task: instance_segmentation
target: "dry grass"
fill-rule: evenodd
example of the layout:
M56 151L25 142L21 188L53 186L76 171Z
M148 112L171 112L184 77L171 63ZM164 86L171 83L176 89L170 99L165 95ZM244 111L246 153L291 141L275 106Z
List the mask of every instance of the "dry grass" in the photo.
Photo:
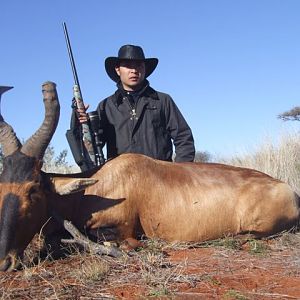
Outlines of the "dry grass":
M263 172L283 181L288 183L299 195L300 193L300 133L290 133L281 136L275 146L274 142L267 138L263 144L259 146L257 150L254 153L237 156L230 159L222 160L223 162L237 166L247 167L255 169Z
M263 268L266 259L268 265L272 259L272 255L277 255L275 259L280 259L281 253L290 253L281 258L287 266L282 272L293 272L292 276L299 276L300 258L300 233L283 232L278 236L263 240L243 239L230 237L203 243L167 243L160 240L144 240L146 247L117 259L105 256L97 256L82 252L75 248L65 259L52 260L50 254L46 259L38 258L35 262L32 258L33 254L39 255L40 238L36 238L27 249L25 259L27 263L22 271L11 273L0 274L0 299L119 299L116 294L120 295L120 291L133 290L140 295L137 299L161 298L172 299L178 293L182 295L181 287L192 289L199 285L206 286L210 293L215 286L221 288L223 283L216 275L227 269L228 259L233 256L233 261L242 265L257 265L256 269ZM170 260L170 253L181 253L188 251L201 250L202 248L214 251L214 255L218 260L218 272L212 267L210 271L205 271L200 266L196 273L190 271L191 264L185 259L174 261ZM239 290L229 289L223 296L244 295ZM209 268L209 261L205 263L205 256L199 256L199 263L203 260L202 264ZM230 273L235 272L232 266Z
M174 266L169 263L162 248L168 244L154 240L147 241L145 249L135 252L118 259L102 256L96 256L85 252L81 252L77 249L68 249L68 252L74 252L66 258L59 260L52 260L50 252L46 259L39 258L33 260L33 254L40 255L40 237L36 237L25 252L25 258L26 264L23 264L23 270L14 274L10 273L2 274L0 284L0 299L76 299L76 293L88 299L114 299L107 291L111 289L117 289L125 286L142 286L148 296L171 295L173 292L170 286L180 282L188 282L196 280L191 276L181 274L184 267L184 263Z

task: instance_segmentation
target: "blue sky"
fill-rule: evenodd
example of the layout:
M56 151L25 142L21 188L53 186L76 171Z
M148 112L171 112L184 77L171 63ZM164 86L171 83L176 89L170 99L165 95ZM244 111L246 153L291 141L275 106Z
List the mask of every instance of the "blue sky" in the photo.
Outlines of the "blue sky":
M49 1L37 0L1 1L0 8L1 43L0 48L0 85L10 85L16 87L2 97L1 111L6 121L12 125L20 139L27 139L41 124L44 113L41 94L41 84L47 80L56 81L61 105L61 115L59 125L51 143L58 152L69 147L64 136L70 120L73 78L63 33L62 21L67 23L84 100L94 110L100 100L113 93L116 87L105 73L104 61L107 56L116 56L120 46L124 44L135 44L143 46L146 57L159 57L159 64L156 70L148 79L155 89L171 94L193 131L197 151L207 151L213 155L228 156L262 142L266 136L276 139L282 132L299 130L299 122L282 122L277 115L300 104L300 1L294 0L206 0L187 0L183 1L159 0L112 0L108 1L94 0L78 1L56 0Z

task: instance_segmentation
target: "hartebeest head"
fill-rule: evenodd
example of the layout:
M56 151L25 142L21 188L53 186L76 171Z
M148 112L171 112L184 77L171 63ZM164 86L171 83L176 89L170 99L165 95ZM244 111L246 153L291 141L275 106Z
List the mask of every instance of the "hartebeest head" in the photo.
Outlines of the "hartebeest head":
M22 256L24 250L37 232L39 232L43 225L47 220L49 199L54 194L65 195L79 191L96 182L96 179L84 178L64 178L60 176L57 177L41 171L43 154L48 146L58 124L60 109L55 83L51 82L45 82L42 86L43 99L45 108L45 117L43 122L39 129L22 145L18 139L12 127L6 123L0 113L0 142L4 156L2 173L0 177L0 271L9 271L15 269L18 264L18 257ZM8 89L7 87L0 87L0 95Z
M0 116L0 141L4 155L3 166L3 171L0 178L0 270L13 269L16 265L16 259L26 247L34 235L41 227L41 223L45 217L45 200L41 188L41 175L42 159L45 151L52 137L58 123L60 109L55 84L51 82L47 82L42 85L43 98L45 107L45 117L43 122L39 129L22 146L11 126L5 122L2 116ZM40 218L35 218L36 215L40 215Z

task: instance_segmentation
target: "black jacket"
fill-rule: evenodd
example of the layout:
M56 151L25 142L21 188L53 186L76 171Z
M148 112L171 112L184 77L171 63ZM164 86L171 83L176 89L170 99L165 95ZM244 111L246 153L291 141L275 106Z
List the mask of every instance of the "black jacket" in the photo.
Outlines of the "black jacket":
M175 161L180 162L189 161L193 161L195 153L194 142L191 130L171 97L167 94L156 91L149 86L147 81L145 86L139 94L137 102L133 104L132 96L125 91L120 87L114 94L100 102L97 109L103 129L104 135L103 139L107 147L107 158L111 158L123 153L137 153L144 154L153 158L168 161L172 161L173 148L172 141L175 147L176 156Z

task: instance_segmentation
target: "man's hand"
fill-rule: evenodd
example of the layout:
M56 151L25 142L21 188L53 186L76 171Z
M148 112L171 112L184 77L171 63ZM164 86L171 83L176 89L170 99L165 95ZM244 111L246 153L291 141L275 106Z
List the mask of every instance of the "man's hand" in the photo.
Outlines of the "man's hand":
M89 119L88 114L86 112L89 107L88 103L86 106L85 104L85 109L82 109L78 108L77 111L78 115L78 119L81 124L83 123L87 123Z

